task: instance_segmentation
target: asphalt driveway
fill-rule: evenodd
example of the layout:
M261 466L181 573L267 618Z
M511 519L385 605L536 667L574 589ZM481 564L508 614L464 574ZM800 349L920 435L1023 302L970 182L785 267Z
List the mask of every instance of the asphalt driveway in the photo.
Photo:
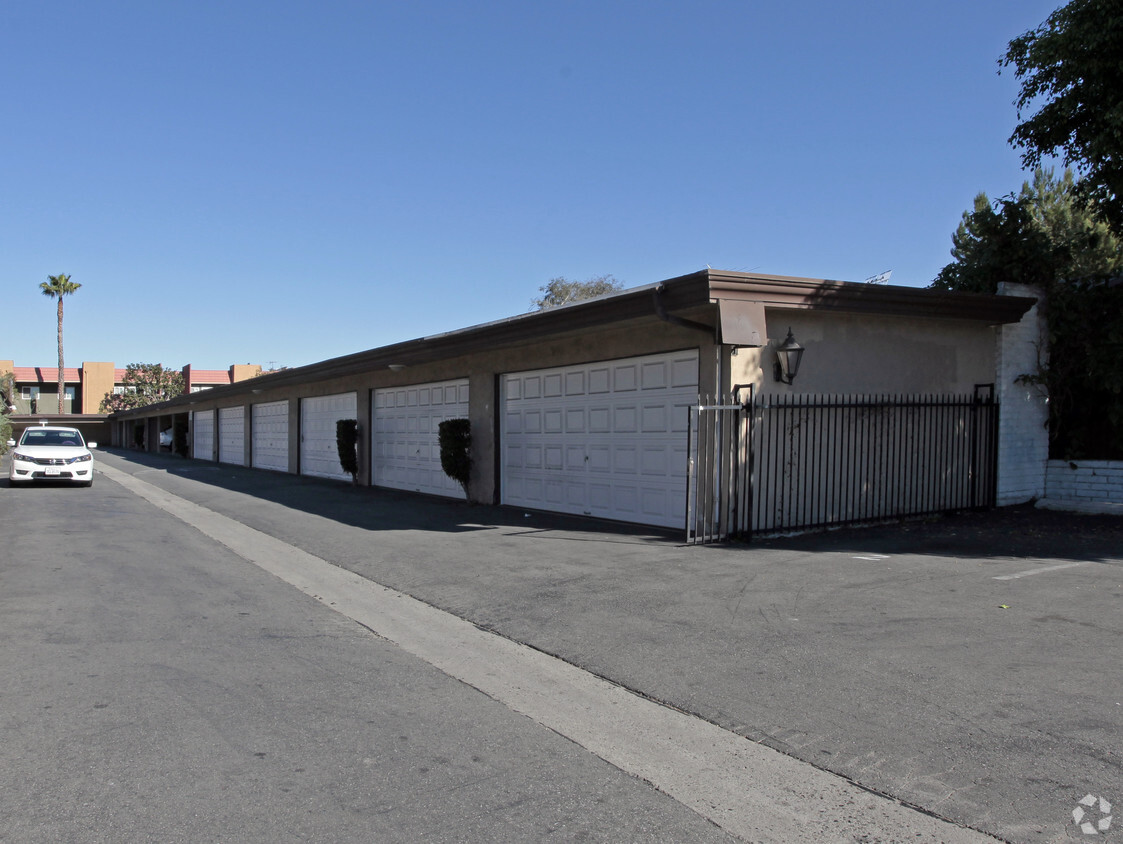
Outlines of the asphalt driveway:
M213 464L123 452L99 454L106 463L388 586L642 693L937 815L1012 841L1083 840L1071 813L1087 794L1123 805L1123 684L1119 669L1123 628L1123 518L1076 516L1021 507L887 527L700 548L683 546L676 535L500 508L484 507ZM1123 835L1123 821L1106 834Z

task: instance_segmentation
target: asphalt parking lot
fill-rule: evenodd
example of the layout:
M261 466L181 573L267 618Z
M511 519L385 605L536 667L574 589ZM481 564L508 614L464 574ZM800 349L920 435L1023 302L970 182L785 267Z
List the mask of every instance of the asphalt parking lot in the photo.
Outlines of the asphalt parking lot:
M1071 813L1088 794L1123 805L1123 684L1119 670L1123 624L1123 519L1110 516L1077 516L1022 507L880 527L707 547L684 547L675 535L500 508L482 507L225 466L123 452L98 454L106 463L367 577L641 693L949 820L1013 841L1082 840ZM1123 822L1106 834L1123 835Z

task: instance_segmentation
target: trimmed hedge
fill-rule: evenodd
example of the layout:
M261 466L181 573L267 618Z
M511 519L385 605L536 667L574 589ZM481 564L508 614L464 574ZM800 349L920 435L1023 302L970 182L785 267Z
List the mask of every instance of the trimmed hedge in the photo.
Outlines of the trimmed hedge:
M471 469L471 459L470 450L471 444L470 423L468 419L458 418L440 422L438 428L441 466L446 475L461 485L467 498Z
M357 475L359 470L357 449L358 439L358 424L356 419L339 419L336 424L336 433L337 447L340 464L343 471L351 475L354 484L358 483Z

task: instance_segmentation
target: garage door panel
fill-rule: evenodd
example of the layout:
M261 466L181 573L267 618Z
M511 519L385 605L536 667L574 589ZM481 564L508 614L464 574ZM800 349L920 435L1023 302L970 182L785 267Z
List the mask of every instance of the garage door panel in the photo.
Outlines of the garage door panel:
M288 419L289 405L288 401L254 404L251 409L251 463L253 467L285 472L289 471L288 436Z
M613 373L614 391L618 393L623 392L629 392L635 390L638 384L638 368L636 364L629 364L625 365L618 365L613 368Z
M469 392L467 378L447 382L435 382L385 390L376 390L372 398L375 436L372 448L372 477L375 485L398 489L462 498L464 494L462 487L446 475L440 467L439 424L446 419L467 417L469 413Z
M350 481L350 475L344 472L340 464L336 442L336 424L338 420L357 418L357 393L350 393L305 398L301 400L300 474L305 475Z
M668 409L665 405L659 404L657 405L645 405L642 410L642 426L641 430L645 433L654 433L659 434L666 433L668 427L669 417Z
M639 417L638 408L634 405L620 405L615 408L613 418L614 422L613 427L614 432L620 434L633 434L638 432L638 426L637 421Z
M612 470L611 452L612 450L610 445L606 443L600 444L590 444L587 451L587 457L588 471L596 473L611 474Z
M609 367L605 366L591 368L588 375L589 381L588 390L590 394L600 394L609 393L611 381Z
M501 496L504 503L676 527L684 520L686 465L685 429L689 406L697 401L698 352L693 351L510 374L504 377L504 461Z
M667 387L668 383L667 371L668 363L664 361L644 364L641 370L642 386L642 390L661 390Z
M220 408L218 412L219 418L219 462L234 465L245 465L245 411L243 406L232 407Z
M672 386L676 388L689 388L696 389L697 383L697 361L688 361L681 358L677 358L672 362L671 371Z
M557 398L563 396L563 376L559 373L548 375L542 379L542 395L547 398Z
M666 477L669 471L667 448L659 446L644 447L642 451L642 465L641 474L649 476Z
M214 460L214 448L215 416L214 411L202 411L192 413L193 445L192 455L195 459Z

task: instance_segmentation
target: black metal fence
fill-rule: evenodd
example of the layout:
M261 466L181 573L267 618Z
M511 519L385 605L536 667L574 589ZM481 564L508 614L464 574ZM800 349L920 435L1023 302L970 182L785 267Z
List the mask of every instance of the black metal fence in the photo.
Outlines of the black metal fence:
M702 403L692 411L691 474L687 513L687 542L706 542L737 535L837 526L955 510L992 507L996 502L998 409L992 385L980 385L972 395L769 396L740 408L734 401Z

